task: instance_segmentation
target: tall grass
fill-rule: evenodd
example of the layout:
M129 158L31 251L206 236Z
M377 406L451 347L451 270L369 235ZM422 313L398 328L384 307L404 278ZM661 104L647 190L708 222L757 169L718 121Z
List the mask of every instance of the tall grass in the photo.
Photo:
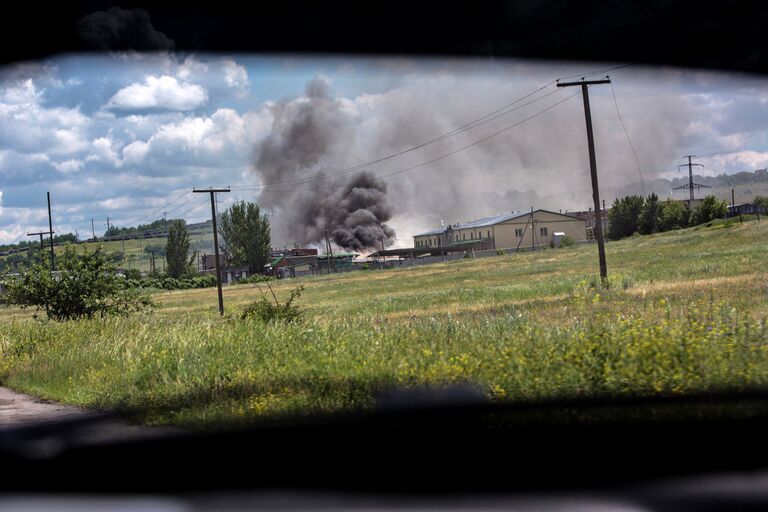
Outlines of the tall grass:
M154 295L161 306L154 314L63 323L16 318L10 310L0 328L0 381L11 387L43 397L92 408L143 409L142 422L205 425L285 412L300 413L371 407L378 392L395 386L472 382L492 401L631 393L681 393L725 388L734 389L768 385L768 332L765 319L768 301L765 256L768 222L695 229L608 244L610 280L606 285L595 278L596 257L593 247L578 247L413 268L306 279L301 302L308 310L303 324L268 324L236 317L244 305L260 295L254 286L230 287L225 298L230 315L219 319L211 290L188 290ZM278 283L276 293L284 301L295 282Z

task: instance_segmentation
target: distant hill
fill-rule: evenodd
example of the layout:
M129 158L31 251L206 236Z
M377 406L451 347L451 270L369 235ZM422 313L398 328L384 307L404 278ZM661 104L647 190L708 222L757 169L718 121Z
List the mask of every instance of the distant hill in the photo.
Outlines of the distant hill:
M703 197L707 195L713 195L730 203L731 197L731 189L734 189L736 203L750 202L758 195L768 196L768 170L763 169L750 172L741 172L733 174L723 174L715 176L706 176L694 175L694 182L702 185L706 185L713 188L704 188L695 191L696 197ZM689 193L687 190L673 190L688 183L688 176L685 174L678 178L672 179L655 179L645 183L645 194L655 193L662 199L669 197L680 199L687 198ZM619 188L608 188L601 190L601 194L607 201L612 203L615 198L633 194L642 194L642 188L640 183L634 183L625 187Z

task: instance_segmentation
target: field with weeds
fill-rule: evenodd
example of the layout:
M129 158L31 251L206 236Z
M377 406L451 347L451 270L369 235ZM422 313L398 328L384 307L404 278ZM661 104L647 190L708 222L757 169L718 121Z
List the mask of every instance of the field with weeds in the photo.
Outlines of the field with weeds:
M226 316L219 318L215 288L154 293L155 311L147 315L59 323L32 319L32 312L0 308L0 381L13 389L83 407L143 409L140 421L204 426L267 415L363 408L373 405L378 392L392 387L472 382L492 401L630 393L681 393L725 388L740 389L768 385L768 222L722 223L607 243L609 282L604 286L597 278L596 246L592 245L381 271L374 270L274 282L274 292L281 301L300 283L306 288L297 303L305 309L302 323L286 324L239 319L244 306L270 292L262 284L225 287Z

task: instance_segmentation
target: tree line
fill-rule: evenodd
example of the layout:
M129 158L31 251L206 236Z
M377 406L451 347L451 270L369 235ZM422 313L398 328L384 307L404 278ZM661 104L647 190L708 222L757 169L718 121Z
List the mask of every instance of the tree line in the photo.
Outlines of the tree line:
M271 230L268 217L262 214L256 203L241 201L234 204L218 217L218 232L223 243L222 250L226 256L229 265L247 265L250 274L261 273L269 259L271 247ZM180 278L195 272L194 263L197 256L196 250L190 254L189 234L184 219L178 219L168 225L168 236L164 251L166 262L166 272L169 277Z
M710 222L713 220L725 217L727 213L727 203L718 199L713 195L707 196L693 211L686 202L672 200L660 201L655 193L645 197L634 195L627 196L615 200L608 215L609 225L607 232L608 239L617 240L637 233L644 234L649 234L685 228Z

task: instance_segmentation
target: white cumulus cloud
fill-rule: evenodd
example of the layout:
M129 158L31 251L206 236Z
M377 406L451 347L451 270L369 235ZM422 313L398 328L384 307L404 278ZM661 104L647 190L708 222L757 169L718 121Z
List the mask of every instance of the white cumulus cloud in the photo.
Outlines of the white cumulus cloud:
M121 110L140 110L157 109L181 111L189 111L203 106L208 100L208 94L206 89L196 84L185 82L180 82L174 77L164 75L159 77L147 76L143 84L135 83L119 90L107 103L107 108Z
M90 119L76 108L56 107L48 108L44 103L44 90L40 90L31 78L0 87L0 147L12 148L21 153L71 154L87 148L87 130L91 123Z

